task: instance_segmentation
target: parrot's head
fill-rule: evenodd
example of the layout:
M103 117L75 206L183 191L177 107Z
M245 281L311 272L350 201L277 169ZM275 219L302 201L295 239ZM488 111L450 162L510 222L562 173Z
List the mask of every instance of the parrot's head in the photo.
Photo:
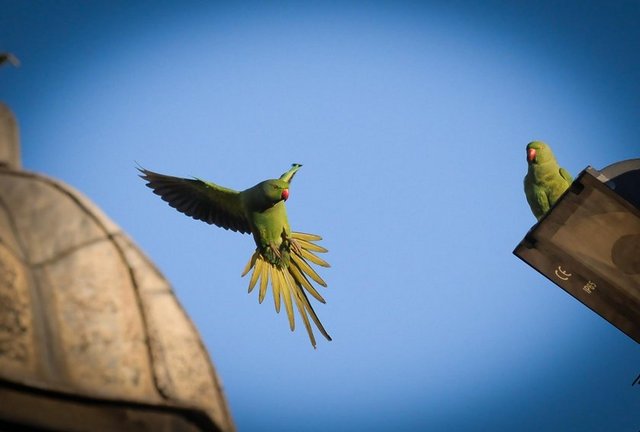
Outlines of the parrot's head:
M273 180L268 180L261 183L262 191L270 204L273 205L281 201L286 201L289 196L289 183L279 179L271 179Z
M529 165L542 163L546 162L550 160L554 160L555 158L549 146L543 142L539 141L534 141L529 143L526 147L527 157L527 161Z
M277 179L272 179L264 181L253 187L252 189L256 195L257 200L256 202L259 208L264 209L269 208L282 201L286 201L289 196L289 192L290 182L301 165L299 164L293 164L291 169Z
M281 200L286 201L289 196L289 185L295 174L302 166L301 164L293 163L291 169L281 175L279 179L269 180L268 183L272 186L267 187L271 189L269 197L273 199L277 198L276 202Z

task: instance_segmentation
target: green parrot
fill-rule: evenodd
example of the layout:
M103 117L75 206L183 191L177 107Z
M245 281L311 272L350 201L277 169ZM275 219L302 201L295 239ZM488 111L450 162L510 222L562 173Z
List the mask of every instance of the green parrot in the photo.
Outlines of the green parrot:
M527 200L535 217L539 220L544 216L573 182L573 178L567 170L559 166L549 146L543 142L539 141L533 141L526 146L528 167L528 172L524 179L524 188Z
M322 303L326 302L312 284L311 280L324 287L326 283L309 264L308 261L323 267L329 267L328 263L313 253L327 253L325 248L316 244L322 238L317 235L291 231L284 203L289 196L290 182L302 165L293 163L292 168L276 179L265 180L252 187L240 192L196 178L188 179L163 175L139 167L140 177L147 181L146 185L172 207L190 217L233 231L252 234L257 246L242 274L244 276L253 269L249 283L250 293L260 280L258 301L262 303L270 283L276 310L279 314L283 297L291 331L295 328L293 306L294 302L306 328L312 345L316 348L316 342L308 317L309 316L327 340L332 340L318 318L308 299L306 292Z

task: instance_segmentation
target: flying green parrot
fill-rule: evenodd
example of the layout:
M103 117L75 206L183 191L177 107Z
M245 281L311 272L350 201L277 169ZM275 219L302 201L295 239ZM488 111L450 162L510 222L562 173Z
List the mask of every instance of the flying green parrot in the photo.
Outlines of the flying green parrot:
M308 261L323 267L329 267L328 263L313 253L327 253L325 248L314 243L322 238L317 235L291 231L284 203L289 196L290 182L302 165L293 163L292 168L276 179L267 180L240 192L196 178L188 179L163 175L139 167L140 177L147 181L146 185L172 207L190 217L233 231L252 234L256 244L256 249L243 271L242 277L253 269L249 283L249 293L260 280L258 301L263 302L269 283L273 293L275 309L279 313L283 297L291 331L295 328L293 306L294 302L306 328L312 345L316 348L316 342L308 317L309 316L327 340L332 340L318 318L308 299L306 291L320 302L326 302L312 284L311 280L324 287L326 283L309 264Z
M527 153L528 171L524 179L524 188L527 200L535 217L539 220L544 216L573 182L573 178L567 170L559 166L549 146L543 142L539 141L533 141L528 144L526 148Z

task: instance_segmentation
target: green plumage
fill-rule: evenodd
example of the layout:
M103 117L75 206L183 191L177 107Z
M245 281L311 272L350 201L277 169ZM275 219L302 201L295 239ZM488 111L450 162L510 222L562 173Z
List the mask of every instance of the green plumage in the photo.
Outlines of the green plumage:
M572 183L573 179L569 172L563 168L559 167L554 155L548 145L539 141L533 141L528 144L526 148L527 152L528 170L527 174L524 179L524 187L526 198L535 217L539 220L543 217L562 195Z
M295 303L315 349L316 343L308 317L312 319L319 330L327 339L332 340L319 320L308 299L306 291L319 301L326 303L311 283L309 279L326 288L326 283L306 261L328 268L328 263L312 253L328 251L314 242L321 240L320 236L291 231L284 202L288 198L290 182L302 165L293 164L291 169L278 178L264 181L250 188L240 192L195 178L189 179L167 176L139 168L149 187L172 207L193 218L234 231L252 234L256 245L256 249L244 271L242 277L253 269L249 284L250 293L260 280L258 300L263 303L269 284L272 288L276 311L279 312L282 298L286 308L291 330L295 328L293 307Z

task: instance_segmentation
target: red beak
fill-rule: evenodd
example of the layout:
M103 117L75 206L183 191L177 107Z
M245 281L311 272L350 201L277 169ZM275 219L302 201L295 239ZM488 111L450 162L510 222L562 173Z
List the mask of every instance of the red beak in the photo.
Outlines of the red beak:
M283 189L281 196L281 200L282 199L286 201L288 199L289 195L289 190L287 189Z
M535 158L536 154L536 150L532 148L531 148L527 150L527 161L532 163Z

